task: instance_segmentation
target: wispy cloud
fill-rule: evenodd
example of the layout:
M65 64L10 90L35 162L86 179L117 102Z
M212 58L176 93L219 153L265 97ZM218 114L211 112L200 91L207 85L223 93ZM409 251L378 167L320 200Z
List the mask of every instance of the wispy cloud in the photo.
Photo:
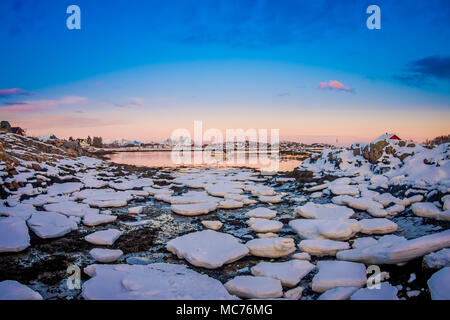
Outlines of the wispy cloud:
M29 100L21 101L7 102L3 103L0 107L1 112L12 113L27 113L38 112L46 110L57 107L61 105L70 105L82 102L86 100L86 98L77 96L68 96L60 99L38 100Z
M92 117L88 117L73 115L50 115L48 116L38 117L33 119L25 120L20 122L20 125L28 129L35 130L61 128L77 128L96 127L109 126L123 124L123 121L112 120L108 120Z
M11 88L9 89L0 89L0 97L4 97L19 96L28 96L33 94L34 93L18 88Z
M407 85L411 86L420 87L433 84L429 81L433 79L440 80L450 80L450 56L433 55L435 56L430 56L417 60L411 62L406 66L405 70L402 74L394 75L393 78Z
M136 97L131 97L128 102L122 103L109 100L105 100L105 102L110 103L117 107L122 108L134 108L143 106L144 99Z
M349 92L354 92L354 89L346 86L340 82L336 80L330 80L327 82L320 82L318 88L322 90L335 90Z

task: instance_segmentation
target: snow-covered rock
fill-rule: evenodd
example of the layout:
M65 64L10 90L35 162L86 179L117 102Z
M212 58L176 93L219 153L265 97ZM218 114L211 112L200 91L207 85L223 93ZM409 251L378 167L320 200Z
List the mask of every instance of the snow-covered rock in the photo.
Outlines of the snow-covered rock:
M399 300L397 296L398 290L397 288L386 282L380 283L380 288L373 287L372 289L368 288L364 288L360 289L353 294L350 298L352 300Z
M225 286L229 293L237 296L243 298L278 298L283 295L281 283L280 281L275 279L266 277L250 276L238 276L225 283Z
M109 223L115 221L118 217L113 215L101 214L92 213L84 216L83 220L83 224L87 225L88 226L96 226L102 224Z
M320 270L314 277L312 281L312 287L313 291L322 292L339 287L356 287L361 288L367 283L366 270L364 264L344 261L319 261L316 266Z
M191 270L183 265L179 265L163 263L156 263L145 265L128 265L124 264L112 265L90 265L84 269L85 273L93 277L82 285L82 295L84 299L93 300L212 300L228 300L232 298L223 285L219 281Z
M29 227L38 237L46 239L49 238L55 238L63 236L72 231L77 229L78 227L77 223L73 220L61 214L52 212L39 212L33 214L31 218L27 222Z
M23 219L15 217L0 217L0 252L19 252L24 250L30 246L30 239L26 223Z
M122 231L115 229L108 229L106 230L98 231L88 235L85 238L86 241L93 244L100 245L112 245L123 233Z
M0 300L43 300L42 296L37 292L22 284L16 281L10 280L0 281Z
M185 259L193 265L210 269L218 268L225 264L231 263L240 259L248 254L248 250L245 245L241 244L238 239L229 234L208 230L190 233L171 240L167 244L167 250L177 255L181 259Z
M280 280L283 286L289 287L293 287L298 284L301 279L312 270L314 269L314 265L307 261L295 260L291 260L286 262L261 262L252 268L251 269L252 274L256 276L268 277Z
M280 222L261 218L250 218L248 222L248 224L252 229L254 231L260 233L273 232L277 232L281 230L283 226L284 225Z
M261 257L274 258L278 258L289 254L295 251L295 244L292 238L261 238L259 239L255 239L247 242L246 245L249 250L250 254Z
M83 203L79 203L72 201L64 201L62 202L52 203L44 205L44 208L46 211L59 213L64 215L69 216L83 217L88 214L98 214L99 210L94 208L90 208L89 205Z
M450 267L445 267L433 274L427 283L431 294L431 298L434 300L450 300Z
M251 218L257 218L270 219L274 218L277 214L277 212L273 210L263 207L258 207L247 212L246 215Z
M90 249L89 253L95 260L101 263L108 263L113 262L120 258L123 254L122 250L115 250L99 248L95 248L91 250Z
M322 257L320 256L335 256L338 251L345 250L350 248L349 244L346 242L330 240L302 240L298 246L300 250L309 253L310 255Z

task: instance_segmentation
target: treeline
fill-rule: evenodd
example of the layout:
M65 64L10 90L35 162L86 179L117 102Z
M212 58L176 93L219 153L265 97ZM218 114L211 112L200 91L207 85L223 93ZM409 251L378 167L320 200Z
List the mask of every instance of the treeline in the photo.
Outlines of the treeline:
M427 139L425 142L425 144L430 145L435 145L439 144L446 143L450 142L450 133L449 135L445 135L439 136L431 140Z

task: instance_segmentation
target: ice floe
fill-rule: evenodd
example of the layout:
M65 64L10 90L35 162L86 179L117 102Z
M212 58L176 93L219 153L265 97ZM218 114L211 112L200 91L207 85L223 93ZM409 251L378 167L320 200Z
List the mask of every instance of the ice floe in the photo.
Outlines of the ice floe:
M345 250L351 248L347 242L330 240L302 240L298 246L300 250L309 253L310 255L322 257L320 256L335 256L338 251Z
M312 270L314 269L314 265L307 261L295 260L291 260L286 262L261 262L255 266L251 268L251 273L256 276L268 277L280 280L283 286L289 287L293 287L297 285L302 278Z
M61 214L52 212L39 212L33 214L27 222L30 229L39 237L44 239L61 237L72 231L77 229L78 227L77 223L73 220Z
M260 233L273 232L277 232L281 230L283 226L284 225L280 222L261 218L250 218L248 222L248 224L252 229L254 231Z
M96 226L101 224L110 223L116 220L118 216L104 214L90 213L91 214L86 214L83 219L83 224L84 224L88 226Z
M112 245L123 233L122 231L115 229L108 229L106 230L98 231L90 234L85 237L85 240L90 243L98 245Z
M450 267L450 248L445 248L443 249L429 254L425 256L424 256L423 260L426 267L434 269L436 269L444 267Z
M434 300L450 300L450 267L445 267L433 274L427 283L431 294L431 298Z
M246 243L250 253L255 256L271 258L278 258L289 254L295 251L295 244L293 239L287 238L263 238L251 240Z
M387 282L383 282L378 285L381 287L364 288L360 289L353 294L350 298L350 300L399 300L397 295L398 289Z
M95 260L101 263L110 263L115 261L119 259L123 254L122 250L116 250L99 248L95 248L91 250L90 249L89 253Z
M18 282L13 280L6 280L0 282L0 300L43 300L41 294Z
M251 218L256 218L271 219L277 216L277 212L268 208L264 207L258 207L247 212L246 215Z
M314 277L312 281L312 289L317 292L322 292L339 287L356 287L360 288L364 286L367 281L365 264L343 261L319 261L316 266L320 270Z
M280 298L283 294L281 283L280 281L272 278L267 277L251 276L238 276L225 283L225 286L229 293L237 296L243 298Z
M26 223L23 219L15 217L0 217L0 252L19 252L24 250L30 246L30 239Z
M312 219L343 219L350 218L355 212L351 209L346 207L333 204L317 204L310 202L302 206L296 207L294 211L294 217L300 217Z
M397 224L390 220L383 218L373 218L369 219L365 219L359 220L359 223L361 227L360 233L370 234L384 234L391 233L396 231L398 227Z

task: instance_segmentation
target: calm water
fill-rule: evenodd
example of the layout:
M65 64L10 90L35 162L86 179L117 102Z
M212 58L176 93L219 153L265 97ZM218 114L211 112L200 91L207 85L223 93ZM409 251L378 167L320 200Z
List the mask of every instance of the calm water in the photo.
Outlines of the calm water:
M218 168L237 167L248 167L258 169L265 171L274 171L274 169L283 172L293 170L301 164L302 160L299 158L280 158L265 154L235 154L226 156L222 155L216 156L212 156L208 153L199 151L188 154L178 154L175 156L172 152L162 151L153 151L151 152L119 152L115 154L109 155L111 162L140 166L157 167L168 167L187 166L200 167L209 166Z

